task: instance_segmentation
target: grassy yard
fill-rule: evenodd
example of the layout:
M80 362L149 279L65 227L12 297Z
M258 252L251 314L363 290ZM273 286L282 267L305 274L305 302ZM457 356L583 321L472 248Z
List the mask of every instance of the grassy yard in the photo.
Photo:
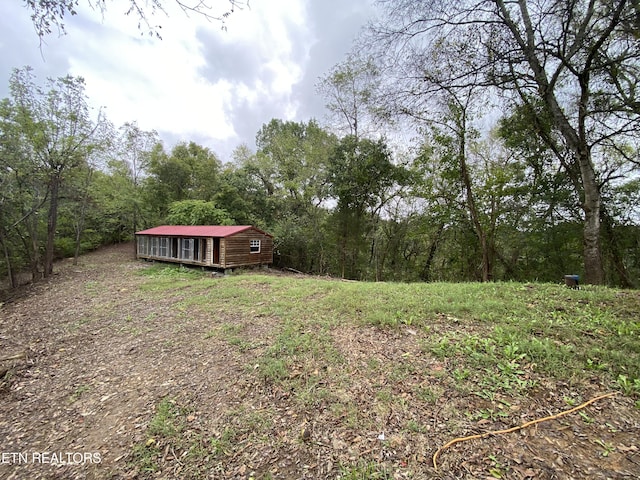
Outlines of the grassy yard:
M575 474L555 478L576 478L604 459L619 455L614 472L640 472L631 444L638 441L625 427L597 417L607 406L583 410L544 435L514 438L539 446L537 460L529 458L508 440L492 438L484 444L460 445L442 454L440 473L433 470L430 457L439 446L454 437L513 426L576 406L594 396L614 390L627 411L627 428L640 418L640 296L638 292L588 286L574 291L561 285L532 283L444 284L357 283L310 277L249 273L213 278L200 272L158 265L142 270L141 297L159 299L178 294L180 299L171 305L173 316L186 322L192 317L211 319L197 341L221 341L230 347L256 397L221 411L213 427L194 429L190 423L199 415L197 403L186 398L163 397L130 461L142 473L167 472L169 451L191 478L232 470L238 478L308 478L376 478L451 478L474 478L546 478L546 466L556 461L558 446L546 453L543 438L558 444L583 441L571 459ZM291 461L277 461L278 452L290 451ZM249 452L270 452L253 460ZM575 433L568 441L564 429Z

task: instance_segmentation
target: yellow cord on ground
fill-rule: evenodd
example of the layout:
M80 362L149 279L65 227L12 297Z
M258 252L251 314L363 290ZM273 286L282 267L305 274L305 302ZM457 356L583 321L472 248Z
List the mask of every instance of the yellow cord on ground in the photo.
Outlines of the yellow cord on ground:
M455 438L439 448L434 454L432 459L434 468L437 472L437 458L444 450L457 443L470 440L484 438L489 436L509 433L523 429L542 422L555 419L575 412L582 409L595 402L602 399L614 396L618 392L612 392L594 398L578 406L554 415L530 421L518 426L503 430L493 431L486 432L482 434L471 435L471 436Z

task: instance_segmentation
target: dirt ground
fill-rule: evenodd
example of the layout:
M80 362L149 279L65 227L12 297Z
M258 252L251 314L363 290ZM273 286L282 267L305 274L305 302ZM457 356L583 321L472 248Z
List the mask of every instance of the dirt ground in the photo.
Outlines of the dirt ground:
M236 425L236 445L219 460L202 478L342 478L341 465L357 465L361 460L389 464L389 478L640 479L640 414L632 399L619 395L595 403L583 411L585 416L573 415L512 434L458 444L441 455L439 472L434 470L430 458L438 447L447 441L453 407L482 400L446 391L428 407L399 413L374 408L365 400L376 384L376 379L357 376L368 357L377 357L382 365L402 356L421 353L412 332L350 327L335 333L335 343L345 356L345 368L354 380L345 395L355 399L362 415L385 416L386 436L384 443L377 432L341 423L339 414L325 405L305 412L290 394L246 371L255 352L242 351L223 339L204 336L214 323L238 321L268 342L271 327L259 318L229 318L212 311L180 324L173 323L174 306L186 293L148 299L137 288L142 278L135 272L146 265L133 259L132 245L119 245L85 255L77 267L65 260L56 266L56 276L21 290L19 295L0 306L0 454L0 479L82 479L189 478L183 458L166 445L161 471L146 474L131 460L134 447L147 440L147 429L161 399L169 397L190 407L190 433L204 433L219 437L238 414L245 425ZM527 415L542 417L567 407L561 399L577 387L570 384L541 385L527 406ZM264 435L252 436L246 421L250 412L263 412L269 423L255 425ZM410 396L410 385L424 381L416 376L393 386L394 394ZM585 400L606 391L605 386L594 384L580 391ZM421 428L413 438L400 427L412 421ZM424 358L422 367L435 371L441 368L435 360ZM133 331L139 318L146 318L144 331ZM489 422L479 421L478 432Z

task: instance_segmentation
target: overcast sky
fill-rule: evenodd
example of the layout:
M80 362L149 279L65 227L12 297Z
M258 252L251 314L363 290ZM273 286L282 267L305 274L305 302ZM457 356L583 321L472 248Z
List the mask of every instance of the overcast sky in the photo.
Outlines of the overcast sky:
M234 13L227 21L225 32L217 22L212 23L193 15L189 18L175 6L174 0L166 0L170 17L157 13L152 22L162 25L162 41L142 34L137 28L137 18L124 16L128 3L124 0L108 1L109 9L104 18L83 4L78 15L65 19L67 35L50 34L41 47L23 0L1 0L0 15L0 98L8 97L8 80L13 68L29 65L33 67L38 80L70 74L84 77L90 104L95 107L106 107L107 116L117 127L128 121L137 121L141 129L158 131L168 151L178 141L194 141L211 149L227 162L234 147L244 143L255 149L255 135L262 125L273 118L300 121L324 118L323 100L315 94L317 79L344 59L355 37L373 14L372 0L250 0L250 7ZM222 10L228 8L227 0L210 0Z

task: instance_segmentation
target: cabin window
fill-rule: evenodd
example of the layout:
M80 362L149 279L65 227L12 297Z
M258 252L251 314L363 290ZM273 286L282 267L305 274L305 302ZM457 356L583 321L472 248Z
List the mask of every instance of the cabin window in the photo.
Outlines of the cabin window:
M169 239L165 237L161 237L160 239L159 237L159 256L164 257L168 257L168 249Z
M186 239L182 239L182 253L181 258L187 260L192 260L193 258L193 239L189 239L185 238Z
M157 256L158 252L158 238L156 237L151 237L151 244L150 255L153 256Z
M250 253L260 253L261 241L259 240L250 240Z

